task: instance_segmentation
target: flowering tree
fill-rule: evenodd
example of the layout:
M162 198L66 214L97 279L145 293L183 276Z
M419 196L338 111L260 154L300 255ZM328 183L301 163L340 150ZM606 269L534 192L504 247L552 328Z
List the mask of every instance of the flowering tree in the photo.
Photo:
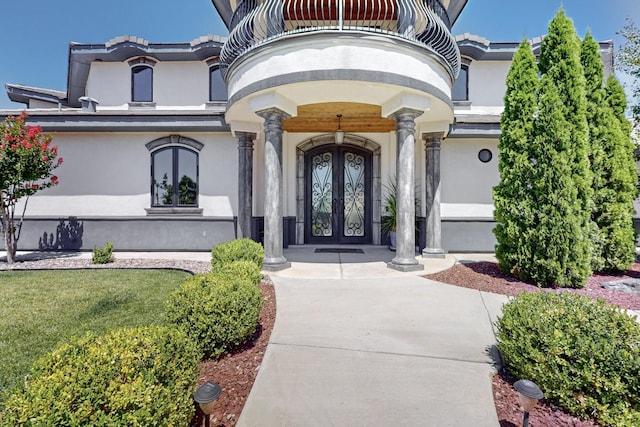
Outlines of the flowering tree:
M25 124L27 114L23 112L19 117L9 116L0 124L0 183L2 216L1 227L7 253L7 261L10 265L15 262L15 256L24 216L26 209L28 197L41 190L58 185L58 178L51 172L63 162L62 158L57 158L57 146L50 146L53 136L42 133L42 129L38 126L30 126ZM21 212L16 219L15 213L18 202L25 197Z

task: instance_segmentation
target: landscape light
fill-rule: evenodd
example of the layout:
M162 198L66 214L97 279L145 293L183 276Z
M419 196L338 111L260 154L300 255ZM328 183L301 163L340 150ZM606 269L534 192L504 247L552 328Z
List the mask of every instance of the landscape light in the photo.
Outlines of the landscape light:
M544 394L536 384L529 380L523 379L514 382L514 387L519 394L520 402L524 410L523 427L528 427L529 412L535 407L539 399L543 399Z

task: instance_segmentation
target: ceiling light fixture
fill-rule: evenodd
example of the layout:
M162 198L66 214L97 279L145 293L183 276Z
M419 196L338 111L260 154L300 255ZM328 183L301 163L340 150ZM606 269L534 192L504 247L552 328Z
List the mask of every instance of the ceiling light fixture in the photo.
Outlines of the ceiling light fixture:
M344 141L344 132L341 128L341 120L342 114L337 114L338 120L338 128L335 132L335 143L338 144L342 144Z

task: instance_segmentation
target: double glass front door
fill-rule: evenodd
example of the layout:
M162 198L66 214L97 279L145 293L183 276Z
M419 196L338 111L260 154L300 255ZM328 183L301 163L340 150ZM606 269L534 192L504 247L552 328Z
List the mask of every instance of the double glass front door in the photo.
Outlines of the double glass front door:
M307 243L338 243L367 244L371 242L371 153L354 147L353 146L324 146L308 152L305 157L305 222L306 226L305 239Z

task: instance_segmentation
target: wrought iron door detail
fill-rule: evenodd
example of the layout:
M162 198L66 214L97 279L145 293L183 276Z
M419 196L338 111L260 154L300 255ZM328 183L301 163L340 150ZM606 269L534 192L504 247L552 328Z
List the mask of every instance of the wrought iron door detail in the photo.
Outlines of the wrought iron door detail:
M333 156L331 152L326 152L312 157L311 176L311 231L313 236L333 236Z
M344 145L337 146L323 146L307 152L305 172L306 179L305 194L305 241L309 243L343 243L366 244L371 242L372 221L371 216L371 154L356 147Z
M345 152L343 172L344 176L344 195L343 230L344 236L353 236L362 237L365 233L365 160L364 156L350 152Z

